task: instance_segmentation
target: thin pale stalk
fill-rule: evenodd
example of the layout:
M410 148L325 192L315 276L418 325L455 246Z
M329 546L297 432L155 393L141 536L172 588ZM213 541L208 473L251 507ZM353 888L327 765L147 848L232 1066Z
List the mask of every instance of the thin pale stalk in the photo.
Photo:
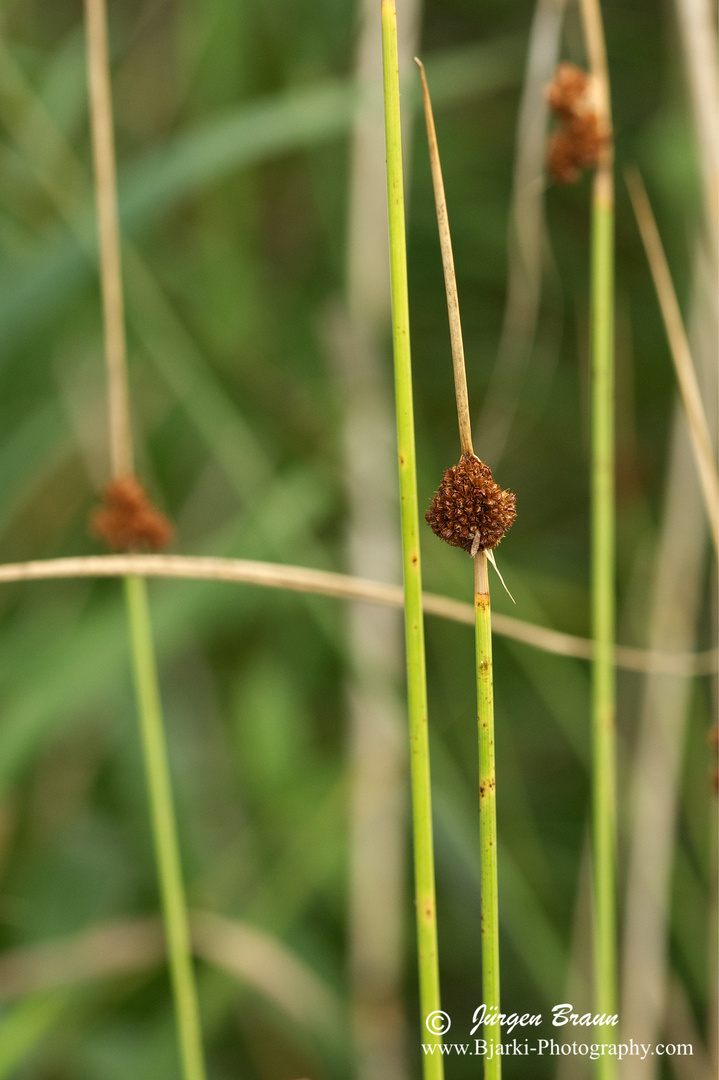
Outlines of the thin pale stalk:
M711 0L675 0L678 28L685 56L686 79L692 107L692 115L703 185L706 239L711 248L713 269L716 275L719 239L719 113L717 94L717 80L719 73L719 51L715 7Z
M479 754L479 798L481 877L482 1000L488 1013L498 1011L500 1004L499 935L496 797L495 774L493 682L491 611L488 576L488 563L486 551L479 551L475 557L475 608ZM501 1039L500 1024L485 1024L484 1033L487 1049L484 1065L484 1080L498 1080L501 1076L501 1057L497 1052Z
M106 9L105 0L85 0L88 76L100 254L100 275L103 305L106 367L107 374L111 471L115 478L133 473L133 459L130 420L118 212Z
M606 48L601 11L600 0L580 0L580 10L585 41L591 72L594 79L598 111L610 131L611 111ZM612 142L609 138L605 150L605 158L610 160L613 154Z
M686 412L693 449L715 549L719 554L719 482L711 437L690 347L668 264L656 222L643 181L637 169L626 171L626 180L657 294L682 399Z
M185 1080L205 1080L198 1006L193 968L188 916L180 863L177 828L170 779L145 578L129 576L124 579L129 621L134 676L140 722L143 753L150 804L153 835L159 878L171 976L174 994L180 1048Z
M415 57L421 75L423 99L439 234L447 301L461 449L462 455L473 453L465 362L456 279L444 186L431 101L424 66L420 60Z
M536 181L544 172L547 149L547 126L549 107L543 89L550 81L557 63L567 0L537 0L529 33L525 75L518 110L511 199L506 294L501 333L495 359L475 429L482 433L483 445L492 447L492 460L495 468L505 452L515 424L525 378L534 354L545 265L552 260L545 223L545 184Z
M382 40L393 334L400 485L405 607L405 626L407 659L416 909L422 1038L431 1042L441 1042L441 1036L425 1026L428 1017L440 1009L428 729L418 511L411 372L398 62L395 0L382 0ZM424 1077L428 1080L439 1080L444 1074L442 1056L430 1054L423 1057Z
M0 565L0 584L36 580L136 575L193 580L225 581L374 603L396 607L404 607L403 587L362 578L296 566L248 560L200 556L156 555L107 555L73 557ZM695 653L616 646L616 665L635 672L654 672L687 677L717 673L718 661L716 648ZM501 614L492 613L493 632L555 655L591 660L594 654L594 646L591 640L543 627ZM474 606L448 597L424 592L423 607L425 613L465 624L475 625Z
M174 815L145 582L141 577L127 576L124 580L143 751L165 923L180 1053L185 1080L204 1080L205 1074L197 998L191 956L187 912L181 875L176 824ZM100 256L100 274L103 302L111 472L117 478L133 472L132 436L130 422L117 192L106 10L105 0L85 0L88 74Z

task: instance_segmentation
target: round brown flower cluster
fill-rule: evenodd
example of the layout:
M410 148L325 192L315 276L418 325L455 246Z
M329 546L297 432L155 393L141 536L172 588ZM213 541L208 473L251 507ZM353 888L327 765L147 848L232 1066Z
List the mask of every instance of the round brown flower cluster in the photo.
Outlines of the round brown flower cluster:
M607 135L596 112L596 105L592 98L590 77L573 63L563 62L558 65L553 81L547 87L545 93L550 107L561 123L550 138L547 159L548 168L554 180L560 183L575 183L580 179L582 169L596 167L607 140Z
M112 549L118 551L161 550L172 540L172 527L169 521L154 507L140 482L133 476L126 476L110 482L103 491L103 505L92 513L90 520L90 528L93 535L102 540Z
M495 548L516 517L516 496L509 491L504 490L493 480L490 468L473 455L466 454L459 463L446 470L439 488L425 516L434 533L450 545L459 547L473 555L478 551Z

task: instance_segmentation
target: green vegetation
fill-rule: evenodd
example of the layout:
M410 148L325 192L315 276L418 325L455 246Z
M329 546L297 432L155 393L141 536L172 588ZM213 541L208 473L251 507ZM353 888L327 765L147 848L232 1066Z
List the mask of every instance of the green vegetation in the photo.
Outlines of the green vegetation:
M355 52L363 33L358 3L112 3L110 32L136 470L177 531L174 552L255 559L344 571L366 532L348 522L344 452L351 443L352 406L337 357L345 290ZM209 1080L347 1080L356 1077L357 1040L404 1031L406 1054L388 1080L422 1075L413 891L409 871L399 913L404 978L394 1005L359 1014L350 1001L348 907L350 847L347 705L362 657L349 648L352 604L330 597L212 581L148 581ZM418 129L418 51L432 86L462 311L475 451L517 497L518 519L500 547L500 566L517 606L495 587L496 613L590 638L590 176L569 189L541 183L540 119L522 112L531 27L551 32L555 3L430 1L422 9L422 33L402 61L409 307L420 516L457 449L445 296L425 140ZM84 579L0 585L0 1075L30 1080L177 1080L180 1074L169 971L163 959L155 862L137 730L124 605L117 581ZM0 43L0 563L100 552L86 525L108 471L100 293L96 278L91 156L83 40L78 4L5 2ZM711 676L682 677L659 658L654 675L617 670L618 1007L627 1038L694 1044L694 1065L706 1072L716 974L706 937L715 923L716 848ZM593 1011L590 916L591 680L589 663L493 634L502 1008L546 1016L559 1001ZM624 184L616 184L616 640L627 647L705 653L715 640L706 516L691 449L674 423L677 386L649 270ZM716 366L710 263L698 263L712 217L706 161L675 12L641 0L630 7L604 4L618 172L636 162L649 191L709 411ZM453 1020L444 1042L467 1042L480 996L481 948L473 627L428 616L425 625L442 1007ZM420 530L424 589L467 601L467 557ZM380 386L392 401L387 254L378 242L368 317L378 324ZM589 1060L503 1058L504 1080L590 1075ZM397 499L397 551L400 520L394 435L380 430L372 444L372 477ZM569 6L555 53L585 65L578 11ZM378 3L373 7L378 154L384 159ZM391 813L404 813L407 866L411 842L407 762ZM641 979L666 988L668 1020L656 1022ZM380 688L405 701L404 669L386 665ZM477 1078L477 1059L445 1059L452 1080ZM670 1059L653 1059L654 1080L674 1077ZM399 2L400 43L409 31L407 5ZM647 871L658 902L648 907Z

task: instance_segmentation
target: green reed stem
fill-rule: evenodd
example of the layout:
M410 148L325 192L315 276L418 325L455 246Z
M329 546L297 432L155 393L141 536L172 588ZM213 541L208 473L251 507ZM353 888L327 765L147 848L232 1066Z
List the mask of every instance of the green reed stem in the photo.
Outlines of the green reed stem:
M594 656L592 671L592 806L594 918L593 935L595 1005L597 1014L614 1015L617 1001L616 978L617 963L616 924L616 769L614 640L615 630L614 359L614 210L613 147L609 78L600 0L580 0L580 10L600 120L607 136L592 187L591 272L591 384L592 388L591 509L591 597ZM617 1073L615 1058L602 1054L597 1061L596 1075L602 1080L613 1080ZM599 1039L609 1043L613 1027L599 1026Z
M613 313L614 263L614 204L612 174L610 165L599 169L594 183L592 213L592 280L591 284L592 360L592 634L595 646L592 674L592 713L593 775L592 798L594 899L594 959L596 1011L600 1014L614 1014L616 1007L616 902L615 898L616 816L616 763L614 646L615 630L614 386ZM603 1080L611 1080L616 1074L615 1060L602 1054L597 1063L597 1075ZM613 1028L601 1026L601 1037L609 1042Z
M124 578L136 692L154 841L175 1005L179 1044L185 1080L206 1080L186 902L181 872L177 831L157 678L157 672L145 578L129 576Z
M419 542L419 525L412 392L400 110L396 12L394 0L382 0L382 35L392 310L405 604L405 626L407 663L415 885L421 1022L423 1042L441 1042L441 1036L426 1025L427 1018L440 1009L440 1001L434 872L426 681ZM427 1053L423 1058L425 1080L441 1080L444 1074L442 1056Z
M482 1000L488 1013L500 1009L499 937L496 794L495 777L493 678L491 612L488 576L488 563L486 551L479 551L475 557L475 600L476 656L479 744L479 795L481 879ZM501 1058L496 1051L501 1041L500 1024L484 1025L484 1037L487 1044L487 1055L484 1062L484 1080L501 1080Z

